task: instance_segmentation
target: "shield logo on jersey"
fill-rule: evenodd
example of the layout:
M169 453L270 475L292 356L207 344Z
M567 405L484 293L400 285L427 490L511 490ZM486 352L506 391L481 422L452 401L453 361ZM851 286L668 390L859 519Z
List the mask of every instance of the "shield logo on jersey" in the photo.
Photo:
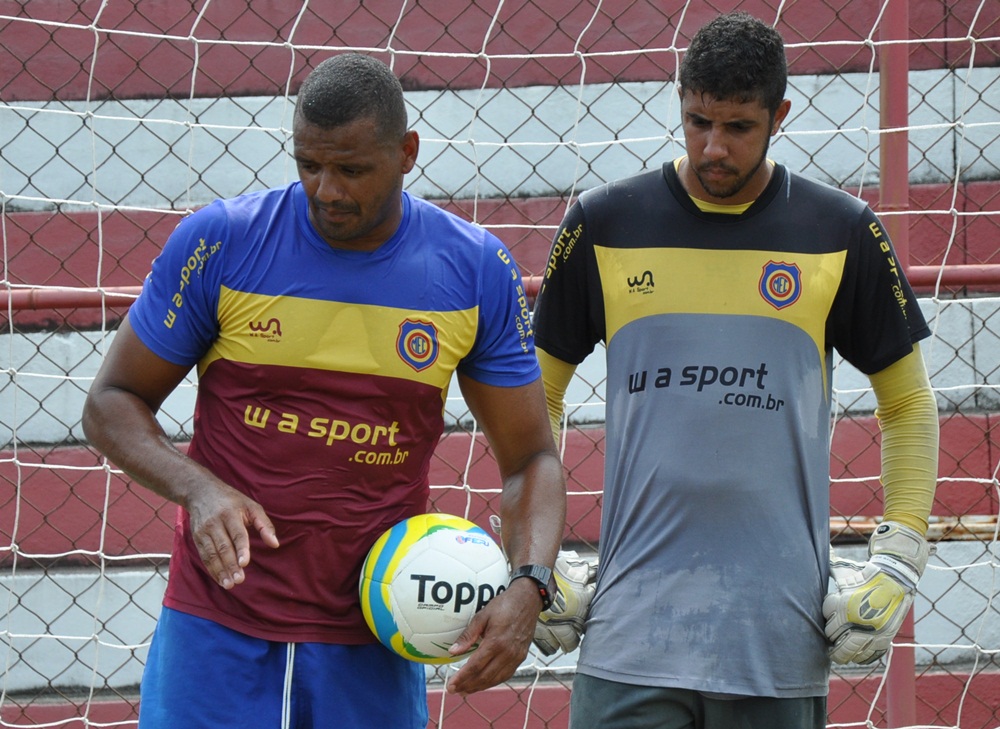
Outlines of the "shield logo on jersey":
M401 358L405 362L416 371L421 371L432 365L438 357L439 347L436 328L433 323L407 319L400 324L397 342L397 352Z
M795 303L801 294L801 273L798 265L781 262L769 261L763 268L759 284L759 292L764 299L776 309L781 309Z

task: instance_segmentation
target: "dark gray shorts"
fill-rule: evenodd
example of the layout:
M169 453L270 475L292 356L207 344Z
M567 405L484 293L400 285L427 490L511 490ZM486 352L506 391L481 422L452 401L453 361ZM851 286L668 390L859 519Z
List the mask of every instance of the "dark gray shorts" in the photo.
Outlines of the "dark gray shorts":
M710 698L694 690L633 685L577 674L573 684L570 714L570 729L826 729L826 697L783 698L751 697L734 699Z

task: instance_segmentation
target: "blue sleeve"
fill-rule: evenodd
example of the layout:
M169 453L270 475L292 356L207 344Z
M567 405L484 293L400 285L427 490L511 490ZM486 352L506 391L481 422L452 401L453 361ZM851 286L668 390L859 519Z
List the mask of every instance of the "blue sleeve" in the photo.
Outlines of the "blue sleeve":
M217 312L228 226L225 208L221 202L216 202L183 219L168 239L160 255L154 260L139 297L130 309L129 320L138 337L157 355L175 364L191 366L198 362L215 340L218 332Z
M535 352L530 309L521 274L509 251L501 241L486 232L483 247L483 260L480 266L478 328L476 340L472 350L460 364L458 369L463 374L488 385L513 387L530 383L541 375Z

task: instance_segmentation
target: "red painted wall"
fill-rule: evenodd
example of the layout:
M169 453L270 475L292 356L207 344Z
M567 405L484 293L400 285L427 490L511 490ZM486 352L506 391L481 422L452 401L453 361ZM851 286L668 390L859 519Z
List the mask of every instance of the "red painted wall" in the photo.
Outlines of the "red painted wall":
M590 1L500 3L441 0L430 5L394 0L370 0L363 5L324 0L309 3L303 14L299 3L216 0L207 4L160 0L102 3L98 0L50 0L32 3L0 0L0 15L66 24L61 26L11 21L0 27L0 95L7 101L62 99L188 97L192 92L193 57L199 57L193 92L195 96L282 94L291 65L294 91L311 66L331 53L349 47L395 49L394 66L409 88L468 88L578 83L583 66L576 52L587 53L587 82L658 80L673 72L677 55L670 47L685 48L694 32L717 11L740 7L768 21L775 20L778 3L753 0L714 3L656 2L604 3L598 13ZM866 0L842 0L836 3L814 2L784 3L779 29L788 43L791 72L797 74L870 70L871 53L862 43L877 19L880 5ZM910 37L966 38L972 26L976 38L994 38L976 47L975 64L996 66L1000 59L1000 19L983 11L980 0L910 3ZM968 65L972 43L959 40L911 46L911 64L913 69ZM491 64L475 56L485 45ZM563 57L525 58L531 53L555 54ZM464 54L457 57L421 55L426 52ZM623 51L643 50L641 55L611 55ZM290 55L286 41L301 47ZM242 40L246 45L216 42Z
M179 219L178 213L118 210L99 217L97 213L19 212L5 215L7 258L6 276L13 285L92 287L138 286L144 278L152 261ZM485 226L526 226L496 230L511 250L525 277L544 273L552 236L566 209L566 199L552 197L508 200L480 199L476 205L477 222ZM914 214L910 231L910 263L922 265L1000 263L995 216L979 215L959 218L951 247L952 216L947 214L930 215ZM963 183L956 187L942 184L912 186L909 203L914 211L951 208L953 196L957 212L1000 212L1000 180ZM34 329L56 329L68 324L82 328L99 326L103 320L100 309L69 311L17 311L13 317L19 326ZM467 219L473 218L472 201L457 201L441 205ZM103 245L102 281L95 281L99 253ZM862 196L877 210L877 191ZM7 306L0 307L0 326L7 325ZM1000 281L985 290L1000 290ZM115 310L110 317L121 316L124 310Z
M73 549L98 551L101 547L101 512L108 489L107 533L103 535L103 552L115 556L170 552L175 508L142 488L131 485L121 476L106 476L104 470L79 470L100 465L98 455L85 447L19 450L20 474L10 451L0 453L0 482L9 484L6 501L0 501L0 547L10 546L16 516L19 553L57 553ZM1000 414L950 414L942 417L940 475L946 481L938 490L933 514L943 517L962 515L996 516L1000 509L996 493L988 484L948 483L949 478L982 478L1000 458L1000 440L992 434L1000 431ZM864 483L835 483L831 490L831 516L879 517L882 512L880 490L876 476L880 471L875 418L844 420L836 427L830 469L833 479L868 477ZM571 431L563 460L569 475L566 541L596 543L598 539L603 468L603 429L596 428ZM431 466L430 483L450 487L432 491L433 510L464 514L468 502L470 518L489 530L488 515L499 513L499 495L465 492L462 470L468 458L469 440L465 434L443 437ZM501 488L494 463L480 437L475 448L466 482L479 492ZM0 552L0 564L11 561L10 552ZM71 468L37 468L38 464Z
M533 687L496 688L461 699L436 690L428 692L429 718L428 729L522 729L526 726L564 729L568 726L570 690L568 686L546 682ZM915 718L920 725L959 726L963 729L994 729L1000 716L1000 672L990 671L974 675L942 672L920 676L917 681L918 706ZM75 705L31 703L22 709L14 702L6 702L0 710L0 720L16 725L39 724L57 725L66 729L82 729L86 726L112 725L137 719L136 704L129 700L95 702L88 705L86 725ZM879 677L851 679L832 678L828 700L829 724L862 725L869 716L874 726L885 726L884 698L878 697L880 688ZM966 684L971 687L963 703L955 700Z

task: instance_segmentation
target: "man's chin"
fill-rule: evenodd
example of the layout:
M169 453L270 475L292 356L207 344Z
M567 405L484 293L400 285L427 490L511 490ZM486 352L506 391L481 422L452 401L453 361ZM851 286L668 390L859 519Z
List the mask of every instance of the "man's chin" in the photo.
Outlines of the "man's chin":
M702 175L697 176L703 190L714 199L723 200L734 196L743 188L743 182L739 180L734 180L733 175L728 178L729 182L713 181Z
M320 225L316 225L314 220L314 227L321 237L331 244L348 244L360 235L359 227L354 220L355 225L346 223L336 224L328 220L323 220Z
M710 187L703 185L703 187L708 194L710 196L715 200L722 201L722 204L727 204L729 199L735 197L743 187L732 187L720 188L716 186Z

